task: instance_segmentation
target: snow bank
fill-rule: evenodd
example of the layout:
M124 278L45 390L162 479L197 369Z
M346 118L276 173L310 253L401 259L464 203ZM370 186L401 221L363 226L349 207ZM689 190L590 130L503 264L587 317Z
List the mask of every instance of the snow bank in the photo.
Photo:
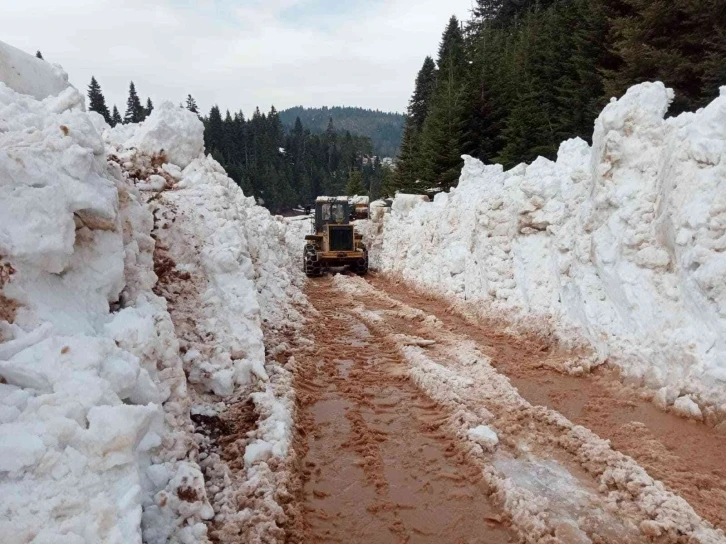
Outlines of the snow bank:
M726 413L726 184L726 90L705 109L663 120L674 93L659 83L644 83L630 89L622 99L609 103L595 123L592 149L579 138L562 143L555 163L541 157L529 165L522 164L506 172L498 165L487 166L467 156L457 189L436 195L432 203L417 202L405 194L396 198L390 214L384 214L382 231L373 247L372 264L429 288L434 287L476 306L483 316L508 319L522 328L554 334L569 347L589 345L595 353L593 364L608 360L619 365L628 381L655 389L667 388L659 397L670 404L683 395ZM687 401L679 401L678 411L696 413ZM581 359L573 369L591 364Z
M0 82L20 94L29 95L37 100L41 100L49 96L56 96L70 86L67 75L59 65L46 62L0 41Z
M301 269L293 267L285 243L288 228L245 195L214 158L198 154L188 143L202 141L203 127L197 116L168 104L130 132L128 127L104 132L110 152L139 190L144 191L155 216L155 263L160 278L156 289L168 302L183 357L197 430L200 463L214 507L215 540L257 542L281 537L285 514L278 500L289 486L294 405L290 373L274 358L288 349L283 339L302 325L302 320L292 304L303 301ZM215 426L239 431L239 436L224 436L224 444L211 436ZM178 157L182 164L162 163L169 157Z
M185 378L171 321L164 301L154 294L152 215L142 203L140 193L124 176L116 163L107 163L98 115L83 113L83 98L76 89L58 84L53 74L35 70L35 59L4 47L19 58L15 87L41 96L47 91L60 90L40 101L0 84L0 342L0 493L3 498L0 526L3 542L141 542L143 525L145 542L203 540L207 530L202 520L212 515L199 470L195 462Z

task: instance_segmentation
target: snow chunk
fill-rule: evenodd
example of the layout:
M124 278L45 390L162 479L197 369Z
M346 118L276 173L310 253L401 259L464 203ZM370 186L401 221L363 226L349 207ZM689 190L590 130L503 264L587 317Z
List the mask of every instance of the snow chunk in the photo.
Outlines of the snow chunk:
M470 429L467 434L470 439L480 444L486 449L491 451L498 445L499 441L498 436L492 428L486 425L480 425Z
M15 472L27 466L33 465L39 461L45 451L45 447L42 440L37 436L27 431L23 424L6 424L0 425L0 472Z
M166 100L155 108L147 119L139 125L132 137L125 142L125 147L130 148L135 147L138 151L151 155L164 153L170 162L183 169L204 153L204 126L197 115Z
M675 400L673 406L674 412L683 417L701 420L703 416L699 406L688 396L682 396Z
M68 76L59 65L45 61L0 41L0 81L18 93L31 96L39 101L49 96L56 96L69 87Z

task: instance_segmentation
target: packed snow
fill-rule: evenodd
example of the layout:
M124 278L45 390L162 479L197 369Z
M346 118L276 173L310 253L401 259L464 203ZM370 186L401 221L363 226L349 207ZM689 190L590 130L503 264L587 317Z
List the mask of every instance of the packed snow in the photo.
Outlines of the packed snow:
M42 100L47 97L57 95L70 86L66 72L58 64L53 64L41 59L37 58L0 41L0 81L13 90L21 94L29 95L38 100Z
M57 67L0 43L0 493L3 497L0 524L3 542L208 542L208 524L218 513L220 502L206 495L215 468L199 456L200 443L189 413L220 413L229 397L253 400L258 417L246 443L248 465L228 494L230 502L240 498L234 492L243 485L248 496L273 496L280 479L267 464L272 456L280 466L288 454L292 423L292 394L288 373L273 361L266 363L263 331L282 329L298 319L290 303L302 297L290 274L284 226L244 195L213 159L204 156L202 123L197 116L170 103L161 104L143 124L109 128L98 114L84 112L84 99ZM173 322L175 292L163 290L167 261L159 262L160 229L171 238L188 235L187 244L178 244L176 278L197 278L202 289L193 316L210 335L193 346ZM259 508L253 500L240 514L261 523ZM266 523L274 526L281 514L273 511ZM161 192L174 196L158 206Z
M435 288L477 309L482 316L514 322L519 328L555 335L566 347L589 347L595 355L572 362L570 370L578 372L605 361L617 364L628 382L659 391L656 401L696 417L698 405L726 416L726 159L726 87L710 105L697 112L663 119L674 94L661 83L642 83L607 105L595 123L592 147L578 138L562 143L555 163L544 158L504 171L500 165L487 165L467 156L457 188L435 196L433 203L410 195L397 195L390 212L375 214L379 224L369 229L372 266L400 275L426 289Z

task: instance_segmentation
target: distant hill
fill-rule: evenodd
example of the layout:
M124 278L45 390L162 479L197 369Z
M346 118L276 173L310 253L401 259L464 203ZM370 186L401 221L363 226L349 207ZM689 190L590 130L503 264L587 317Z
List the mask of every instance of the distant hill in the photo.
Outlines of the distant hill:
M296 117L300 117L303 126L313 132L321 133L327 129L329 118L332 117L334 126L337 131L346 131L371 138L374 152L381 157L396 157L402 136L404 123L404 115L396 113L390 113L353 107L340 107L306 108L298 106L279 112L282 123L287 129L294 125Z

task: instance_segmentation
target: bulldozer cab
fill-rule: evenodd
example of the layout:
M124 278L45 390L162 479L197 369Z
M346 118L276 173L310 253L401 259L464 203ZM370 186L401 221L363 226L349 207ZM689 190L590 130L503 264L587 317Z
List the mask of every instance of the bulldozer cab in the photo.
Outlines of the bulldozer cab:
M331 200L327 201L317 201L315 213L315 231L319 233L324 230L325 225L332 224L344 225L349 223L349 219L350 211L348 202L345 200Z

